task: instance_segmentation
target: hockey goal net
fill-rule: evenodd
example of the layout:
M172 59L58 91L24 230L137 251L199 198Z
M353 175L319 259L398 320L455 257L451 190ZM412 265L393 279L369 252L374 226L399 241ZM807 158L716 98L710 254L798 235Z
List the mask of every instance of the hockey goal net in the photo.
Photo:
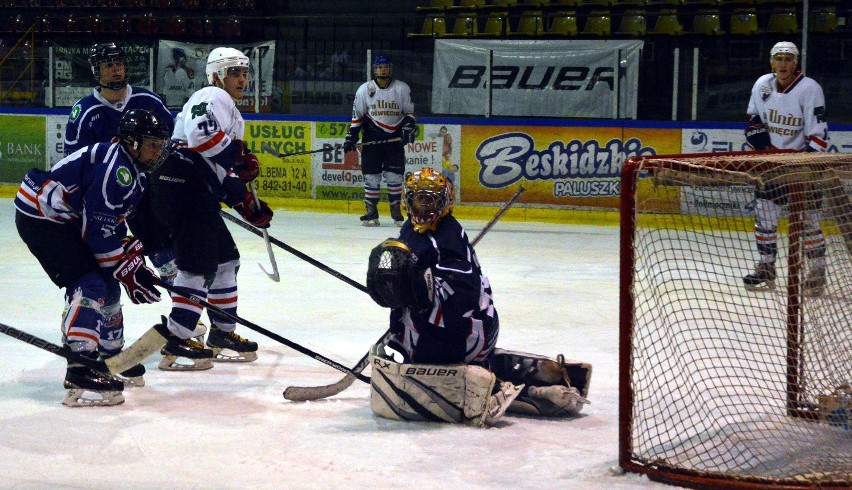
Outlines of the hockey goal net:
M634 157L623 165L621 195L620 375L619 458L623 470L648 474L653 479L696 488L852 487L852 223L852 154L753 152ZM754 270L757 259L753 192L768 185L781 186L789 197L777 231L776 288L756 291L744 289L743 277ZM817 211L826 242L827 285L819 292L805 294L803 283L810 269L803 233L806 217Z

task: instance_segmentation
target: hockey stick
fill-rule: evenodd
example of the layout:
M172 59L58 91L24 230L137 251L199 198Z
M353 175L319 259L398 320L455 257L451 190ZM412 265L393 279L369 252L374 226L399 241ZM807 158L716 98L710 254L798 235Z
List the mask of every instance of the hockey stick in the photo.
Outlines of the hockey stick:
M366 287L339 272L320 262L279 240L267 234L269 241L277 246L324 271L356 288L364 292L368 292ZM248 231L258 236L264 236L260 229L222 210L221 213L224 218L238 225Z
M353 384L356 378L353 374L348 374L336 382L329 385L311 387L291 386L286 388L283 394L284 398L293 401L310 401L329 397L338 394L346 389ZM498 212L486 225L478 234L470 244L473 246L478 243L483 237L505 213L520 197L527 190L521 185L517 191L501 208ZM366 368L369 363L369 350L358 362L352 369L352 373L360 374ZM376 343L384 343L391 337L391 331L387 330L384 334Z
M187 299L216 313L287 346L299 352L315 359L348 375L353 375L362 381L369 382L369 378L353 371L339 363L266 329L236 315L230 313L208 302L202 298L183 289L160 282L156 285L172 293Z
M129 347L118 354L103 361L91 359L71 351L67 346L60 346L13 327L0 323L0 332L64 358L69 361L79 363L99 372L112 376L120 373L142 362L152 354L162 348L165 344L168 333L162 325L156 325L148 330L135 342Z
M334 145L329 145L328 147L312 150L308 150L290 153L282 154L267 144L262 144L260 150L275 157L281 158L318 153L334 149ZM396 142L402 141L402 137L398 137L385 140L380 140L360 143L355 146L366 146Z
M266 229L262 229L262 233L270 260L272 265L273 273L271 274L265 270L261 264L258 264L261 269L269 278L275 282L280 282L280 277L277 265L270 242L268 232ZM255 182L253 181L248 184L259 212L260 208L260 201L257 194Z

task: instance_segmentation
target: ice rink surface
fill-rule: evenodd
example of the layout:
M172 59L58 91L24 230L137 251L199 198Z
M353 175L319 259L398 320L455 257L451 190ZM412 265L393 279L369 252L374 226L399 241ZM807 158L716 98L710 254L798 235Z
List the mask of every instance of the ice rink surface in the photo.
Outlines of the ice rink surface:
M484 429L433 423L405 423L376 418L369 409L369 387L361 382L328 400L300 403L285 401L281 392L289 385L322 385L340 380L342 373L240 325L237 332L260 343L259 360L248 364L216 364L212 371L168 372L157 370L160 354L147 359L146 387L125 389L126 403L117 407L69 408L62 406L65 359L0 334L0 489L342 489L380 488L527 489L540 488L599 489L671 488L636 475L614 476L609 469L617 465L618 228L500 221L477 245L477 255L491 282L502 325L498 347L553 356L560 354L593 364L590 401L579 418L546 420L508 416L496 427ZM263 240L229 223L241 252L239 316L345 365L354 365L386 330L388 314L361 291L281 249L274 248L282 280L275 284L258 267L271 268ZM16 234L12 199L0 199L0 298L0 321L59 344L63 293L52 284ZM398 232L386 216L382 227L362 228L356 215L277 211L269 234L364 285L370 248ZM123 304L128 344L169 311L169 299L153 305ZM472 240L486 221L461 220Z

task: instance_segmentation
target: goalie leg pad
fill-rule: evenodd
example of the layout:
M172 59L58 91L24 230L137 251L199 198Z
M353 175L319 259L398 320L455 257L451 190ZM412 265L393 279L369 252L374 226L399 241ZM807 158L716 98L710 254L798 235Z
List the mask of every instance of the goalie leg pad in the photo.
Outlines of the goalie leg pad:
M496 377L487 369L477 366L455 364L449 365L402 364L372 354L369 358L372 366L371 387L371 410L380 417L396 420L462 423L479 427L497 422L520 389L513 386L502 386L495 392Z
M565 358L560 354L555 359L544 356L522 352L506 350L497 348L495 352L495 359L494 372L500 380L509 381L515 384L525 384L529 386L563 386L576 388L580 395L584 397L588 396L592 368L591 364Z

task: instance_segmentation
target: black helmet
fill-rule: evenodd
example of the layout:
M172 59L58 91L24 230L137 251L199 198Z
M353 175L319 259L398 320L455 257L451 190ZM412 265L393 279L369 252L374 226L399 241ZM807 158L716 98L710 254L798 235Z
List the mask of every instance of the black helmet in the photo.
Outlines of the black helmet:
M115 90L119 90L123 88L128 84L126 56L122 48L119 47L114 43L93 44L90 52L89 61L94 79L99 86ZM125 75L123 80L110 82L105 85L101 84L100 79L100 65L109 62L121 62L125 67Z
M146 138L160 141L161 149L159 156L150 161L140 161L141 153L137 153L138 156L134 158L134 162L142 171L151 172L155 170L163 163L170 153L170 132L167 123L157 118L152 112L141 109L133 109L124 113L119 123L119 130L118 137L120 142L126 150L132 149L136 152L141 152L142 146Z

